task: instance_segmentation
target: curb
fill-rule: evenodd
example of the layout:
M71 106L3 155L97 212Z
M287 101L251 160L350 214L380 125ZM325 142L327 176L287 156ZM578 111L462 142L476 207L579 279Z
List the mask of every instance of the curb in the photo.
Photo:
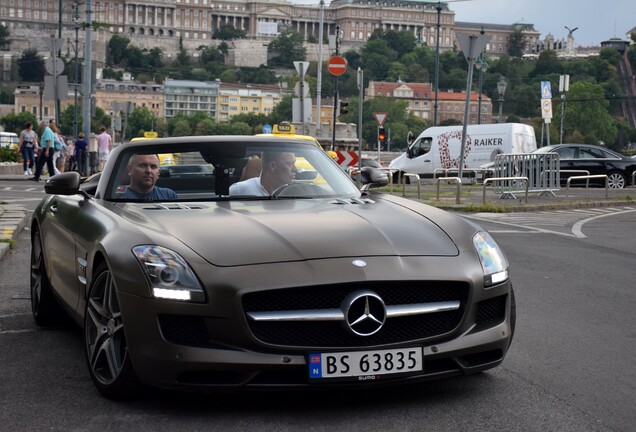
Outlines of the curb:
M2 260L6 254L10 252L12 244L27 224L27 209L21 205L9 204L4 205L0 205L0 260Z

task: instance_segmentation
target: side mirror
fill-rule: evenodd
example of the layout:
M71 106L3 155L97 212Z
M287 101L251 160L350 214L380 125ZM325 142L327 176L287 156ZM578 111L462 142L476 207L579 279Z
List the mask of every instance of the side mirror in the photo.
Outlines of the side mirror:
M50 194L68 195L83 194L80 190L81 178L80 174L77 172L66 172L55 175L47 180L44 186L45 193Z
M415 137L412 131L410 131L407 133L406 140L408 145L411 145L415 138Z

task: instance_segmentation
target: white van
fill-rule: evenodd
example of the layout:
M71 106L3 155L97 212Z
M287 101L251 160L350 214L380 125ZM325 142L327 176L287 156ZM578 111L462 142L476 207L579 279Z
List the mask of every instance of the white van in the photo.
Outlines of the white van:
M19 139L17 134L12 132L0 132L0 148L8 148L16 151L19 147Z
M418 174L422 176L432 176L436 169L451 169L459 167L463 126L448 126L432 127L425 130L409 146L406 152L389 163L389 168L406 173ZM515 123L468 125L466 143L464 154L464 169L477 169L481 166L493 161L498 154L507 153L529 153L537 149L534 130L531 126Z

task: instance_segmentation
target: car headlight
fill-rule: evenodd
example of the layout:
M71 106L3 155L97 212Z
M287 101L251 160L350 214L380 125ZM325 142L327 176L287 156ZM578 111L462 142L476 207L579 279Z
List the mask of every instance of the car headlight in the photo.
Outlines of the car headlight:
M141 245L133 248L133 253L141 265L150 282L152 294L157 298L198 302L205 302L205 293L194 273L186 262L179 254L166 248L154 245Z
M501 283L508 279L508 263L503 253L492 237L486 232L477 232L473 238L473 243L480 261L484 274L484 285L487 287Z

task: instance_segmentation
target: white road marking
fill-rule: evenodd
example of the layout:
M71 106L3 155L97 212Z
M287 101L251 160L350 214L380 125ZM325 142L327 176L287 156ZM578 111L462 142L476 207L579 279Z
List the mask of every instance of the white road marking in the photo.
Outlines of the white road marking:
M477 213L473 215L463 215L466 217L482 221L519 228L523 228L530 231L510 230L488 230L494 233L539 233L554 234L568 237L579 238L588 238L582 231L584 224L593 220L603 217L627 213L636 211L636 208L632 207L615 208L611 208L576 209L570 210L560 210L545 212L531 213L507 213L503 214L483 213ZM561 227L565 228L569 223L573 223L571 230L572 234L555 231L540 227ZM585 216L589 216L584 219L575 222L575 220Z

